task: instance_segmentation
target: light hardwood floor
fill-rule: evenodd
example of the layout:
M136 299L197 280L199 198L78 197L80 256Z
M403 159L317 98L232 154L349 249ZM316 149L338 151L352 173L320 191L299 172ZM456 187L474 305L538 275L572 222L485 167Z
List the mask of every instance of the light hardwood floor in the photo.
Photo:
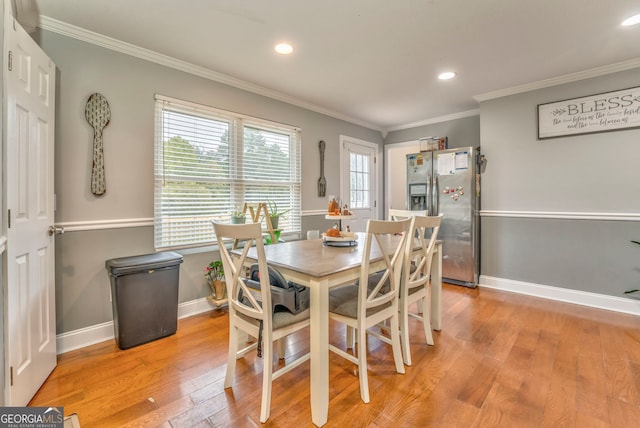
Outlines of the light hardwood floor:
M486 289L469 289L445 284L443 292L443 331L434 333L435 347L425 346L418 320L411 320L413 364L403 376L395 373L390 347L374 338L369 338L369 375L371 402L365 405L360 399L355 365L330 354L330 380L329 427L640 427L640 317L626 315ZM259 427L261 364L253 352L238 362L234 388L225 390L223 384L226 365L228 324L226 311L220 310L180 320L176 335L123 351L112 340L59 356L58 366L30 404L36 406L65 406L65 414L78 413L82 427ZM265 426L284 427L312 427L309 402L309 362L274 381L271 416ZM308 333L302 333L287 341L288 357L308 350ZM333 343L344 343L344 331L334 326L331 335Z

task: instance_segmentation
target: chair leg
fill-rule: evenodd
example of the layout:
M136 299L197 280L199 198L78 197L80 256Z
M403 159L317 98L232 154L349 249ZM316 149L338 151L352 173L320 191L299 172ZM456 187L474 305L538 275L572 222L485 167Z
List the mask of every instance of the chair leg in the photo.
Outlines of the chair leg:
M237 352L236 359L240 359L244 357L251 349L247 349L247 345L253 340L258 340L249 335L245 330L237 329L236 341L238 349L246 349L242 352Z
M349 349L353 349L355 342L356 338L355 337L355 330L352 326L347 326L346 329L346 348Z
M430 311L430 299L425 297L420 300L419 307L423 308L422 309L422 318L424 331L427 345L434 345L434 343L430 319L431 314Z
M232 325L231 324L229 334L228 357L227 366L224 384L224 388L228 388L232 386L235 371L237 354L238 344L238 328Z
M408 317L409 319L408 309L405 304L401 304L400 315L400 339L404 363L408 366L412 365L410 350L409 327Z
M285 350L286 346L285 342L285 338L282 338L276 341L277 354L278 358L279 359L281 360L285 358Z
M367 374L367 329L363 327L356 330L358 334L357 341L358 339L358 376L360 380L360 397L364 403L369 403L369 378Z
M370 400L368 384L367 362L366 339L366 330L364 327L357 329L357 341L358 339L357 350L358 366L360 386L361 398L364 403L369 403Z
M263 377L262 394L260 418L260 422L264 423L268 420L270 413L271 392L272 386L273 358L273 344L270 337L263 337L263 343L264 343L262 356L263 362Z
M390 318L390 322L391 332L390 330L392 344L393 354L397 373L405 374L405 371L402 356L399 328L398 312L396 311L394 315Z

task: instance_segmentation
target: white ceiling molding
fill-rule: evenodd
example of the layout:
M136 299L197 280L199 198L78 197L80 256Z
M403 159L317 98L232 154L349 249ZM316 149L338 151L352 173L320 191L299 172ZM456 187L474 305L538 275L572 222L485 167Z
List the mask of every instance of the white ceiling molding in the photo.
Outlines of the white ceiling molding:
M84 29L57 20L40 14L38 24L40 28L88 43L171 68L250 92L293 105L381 132L385 131L381 127L350 117L275 91L234 78L230 76L171 57Z
M385 130L388 132L412 128L438 123L479 115L481 111L478 109L468 111L446 115L411 123L408 124L391 127Z
M536 90L586 79L605 75L628 70L640 67L640 58L637 58L609 65L547 79L513 87L473 96L476 101L481 102L489 100Z

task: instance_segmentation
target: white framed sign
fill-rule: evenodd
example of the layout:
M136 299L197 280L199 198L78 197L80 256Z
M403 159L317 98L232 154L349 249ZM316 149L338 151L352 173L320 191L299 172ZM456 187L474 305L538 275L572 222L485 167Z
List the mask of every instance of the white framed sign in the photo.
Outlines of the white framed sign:
M584 97L537 105L538 127L538 139L552 138L580 134L612 131L640 127L640 87L626 89Z

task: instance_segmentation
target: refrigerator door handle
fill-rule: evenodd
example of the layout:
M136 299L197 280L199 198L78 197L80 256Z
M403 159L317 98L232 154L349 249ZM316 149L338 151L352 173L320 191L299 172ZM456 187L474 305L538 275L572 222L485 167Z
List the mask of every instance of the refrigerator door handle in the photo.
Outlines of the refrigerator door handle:
M434 182L432 194L432 205L433 209L431 215L435 216L439 215L439 182L437 173L435 174L434 175Z
M427 189L425 197L425 207L427 214L429 214L431 209L431 203L432 185L432 181L431 176L427 176Z

